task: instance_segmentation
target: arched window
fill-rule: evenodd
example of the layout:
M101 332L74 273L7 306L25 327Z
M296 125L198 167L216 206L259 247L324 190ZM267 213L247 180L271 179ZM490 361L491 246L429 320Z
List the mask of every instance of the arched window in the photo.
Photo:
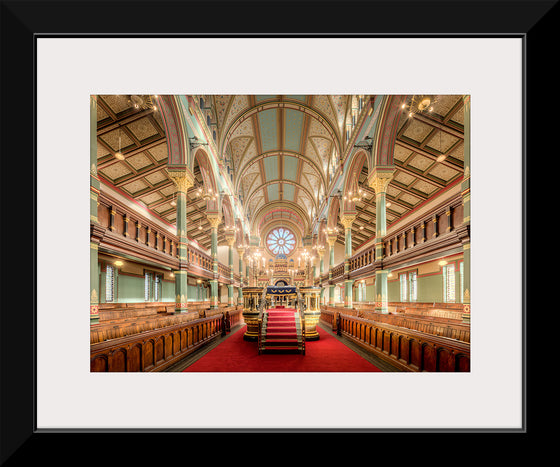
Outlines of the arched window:
M281 227L273 229L267 236L266 244L269 250L275 255L282 254L287 255L291 253L294 249L296 245L296 239L294 234L290 230L286 228Z

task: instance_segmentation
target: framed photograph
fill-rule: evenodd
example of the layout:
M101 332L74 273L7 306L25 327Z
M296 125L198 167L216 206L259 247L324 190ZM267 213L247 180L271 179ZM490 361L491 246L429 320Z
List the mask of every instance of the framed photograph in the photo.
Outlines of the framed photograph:
M133 9L126 1L107 5L94 2L2 2L3 119L4 162L4 282L2 314L2 461L22 462L49 446L54 436L64 439L73 434L201 434L316 433L320 434L527 433L527 272L533 259L527 256L529 135L536 136L551 110L540 97L528 105L530 83L546 89L552 78L539 51L556 43L557 2L405 2L346 4L300 4L297 22L281 21L268 3L249 7L260 18L254 31L239 30L248 11L242 4L141 4ZM90 116L92 96L179 96L186 109L202 95L252 96L254 108L277 102L267 96L293 96L281 103L285 112L298 105L297 96L468 96L470 111L470 273L469 370L442 373L426 371L364 372L236 372L228 371L170 372L93 372L90 346L92 315L91 260ZM296 304L290 267L297 270L298 212L295 208L285 225L267 224L265 253L279 261L263 264L275 307ZM153 303L170 293L172 312L181 302L175 296L178 279L156 268L121 270L121 297L135 280ZM170 248L164 224L177 228L164 214L142 227L115 208L129 237L142 234L146 244ZM213 291L210 276L207 290L193 278L184 284L197 300L233 300L233 288ZM377 301L373 286L366 280L355 287L335 289L341 306L346 300ZM107 172L98 176L116 189L113 201L128 200L143 209L118 180L123 174ZM102 304L112 301L115 273L108 259L97 273L103 276ZM128 125L109 118L116 100L100 97L108 132ZM211 263L214 250L210 223L200 241ZM111 159L128 144L122 135L108 144ZM400 275L388 279L389 296L403 291ZM416 274L405 277L407 299L415 288ZM139 180L143 170L131 166L129 181ZM283 18L296 13L291 4L282 5ZM336 31L326 32L325 17L339 25ZM163 136L140 134L147 129L138 127L138 141ZM302 214L321 214L302 201ZM288 196L295 186L285 182L281 196ZM308 300L306 306L318 306L323 295ZM262 399L273 398L263 418ZM355 245L366 250L371 234ZM108 204L106 223L116 222ZM265 183L267 195L273 196L274 183ZM262 130L267 124L261 108L259 124ZM165 113L160 127L170 131ZM263 174L273 169L261 161ZM166 106L165 101L154 100L151 105ZM314 191L303 183L296 189ZM22 172L31 181L22 185ZM462 261L450 260L458 269Z

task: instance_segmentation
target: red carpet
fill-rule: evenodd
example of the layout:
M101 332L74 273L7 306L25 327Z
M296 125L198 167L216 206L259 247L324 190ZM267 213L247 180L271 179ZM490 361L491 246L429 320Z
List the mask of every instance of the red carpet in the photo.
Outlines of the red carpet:
M325 331L317 327L320 337L319 341L306 341L306 354L264 354L258 355L256 342L244 341L243 336L246 330L246 326L242 326L214 349L184 370L186 372L380 372L381 370L341 343L336 338Z

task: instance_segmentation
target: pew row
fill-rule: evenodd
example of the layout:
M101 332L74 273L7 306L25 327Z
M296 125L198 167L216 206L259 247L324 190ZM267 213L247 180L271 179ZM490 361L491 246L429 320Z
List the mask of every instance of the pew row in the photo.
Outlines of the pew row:
M371 320L352 315L340 310L336 311L326 309L321 307L321 321L332 326L332 330L348 338L365 349L405 371L420 372L470 372L470 343L415 330Z
M164 370L224 333L226 324L223 313L218 313L211 316L189 320L164 327L136 333L99 342L90 345L90 372L155 372ZM241 310L237 310L229 314L231 326L238 323L242 320Z

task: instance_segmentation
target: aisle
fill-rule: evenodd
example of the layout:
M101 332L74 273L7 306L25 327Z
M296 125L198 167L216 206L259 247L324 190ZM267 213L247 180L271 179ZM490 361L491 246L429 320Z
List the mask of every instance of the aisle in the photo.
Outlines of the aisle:
M184 370L186 372L380 372L381 370L340 342L333 336L318 327L320 339L316 341L310 341L306 343L306 354L264 354L258 355L256 342L244 341L243 336L246 330L246 325L238 329L223 342Z

